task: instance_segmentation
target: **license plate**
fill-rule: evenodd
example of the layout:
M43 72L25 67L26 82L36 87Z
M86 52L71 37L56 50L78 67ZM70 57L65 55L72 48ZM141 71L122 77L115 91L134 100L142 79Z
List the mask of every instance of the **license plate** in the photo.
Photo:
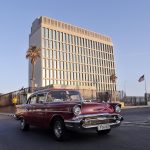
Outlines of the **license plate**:
M102 124L98 125L98 131L103 130L105 130L110 129L110 125L108 124Z

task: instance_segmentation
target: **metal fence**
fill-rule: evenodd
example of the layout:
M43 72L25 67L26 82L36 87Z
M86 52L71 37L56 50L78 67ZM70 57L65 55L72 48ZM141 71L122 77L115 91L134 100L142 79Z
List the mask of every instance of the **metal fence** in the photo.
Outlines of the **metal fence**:
M127 96L123 99L122 100L125 104L126 105L132 106L143 105L147 105L147 101L145 97L143 96L144 97L140 96Z

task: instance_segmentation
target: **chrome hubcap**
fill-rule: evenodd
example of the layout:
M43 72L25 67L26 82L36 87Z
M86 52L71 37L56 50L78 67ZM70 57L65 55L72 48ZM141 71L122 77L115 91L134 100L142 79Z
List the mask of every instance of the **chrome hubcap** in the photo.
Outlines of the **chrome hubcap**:
M61 123L57 121L55 124L54 130L55 134L58 138L61 136L62 130Z
M25 125L25 121L23 119L21 122L21 129L23 129Z

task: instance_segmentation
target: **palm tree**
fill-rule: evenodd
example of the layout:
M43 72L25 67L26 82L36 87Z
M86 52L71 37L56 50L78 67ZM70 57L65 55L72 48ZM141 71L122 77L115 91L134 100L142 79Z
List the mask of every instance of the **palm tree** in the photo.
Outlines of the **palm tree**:
M27 50L26 54L26 58L29 59L32 65L32 69L31 84L31 92L33 92L35 85L34 81L35 77L35 71L34 73L35 69L35 65L37 61L38 58L40 58L40 49L35 46L29 46L31 47Z
M110 81L113 83L115 83L117 78L118 77L114 74L113 73L110 77ZM116 103L116 91L112 91L112 98ZM111 99L111 101L112 101L112 100Z
M115 82L117 78L115 74L113 74L110 76L110 80L114 83Z

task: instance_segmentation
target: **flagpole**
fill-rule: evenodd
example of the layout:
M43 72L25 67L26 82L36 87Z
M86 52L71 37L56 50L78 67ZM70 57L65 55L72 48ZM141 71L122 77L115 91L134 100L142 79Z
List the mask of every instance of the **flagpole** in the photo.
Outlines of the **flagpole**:
M124 82L124 90L126 96L126 79Z
M145 103L147 106L147 100L148 102L147 97L147 93L146 80L146 76L145 79Z
M146 78L144 74L145 82L145 93L147 93L146 81Z

